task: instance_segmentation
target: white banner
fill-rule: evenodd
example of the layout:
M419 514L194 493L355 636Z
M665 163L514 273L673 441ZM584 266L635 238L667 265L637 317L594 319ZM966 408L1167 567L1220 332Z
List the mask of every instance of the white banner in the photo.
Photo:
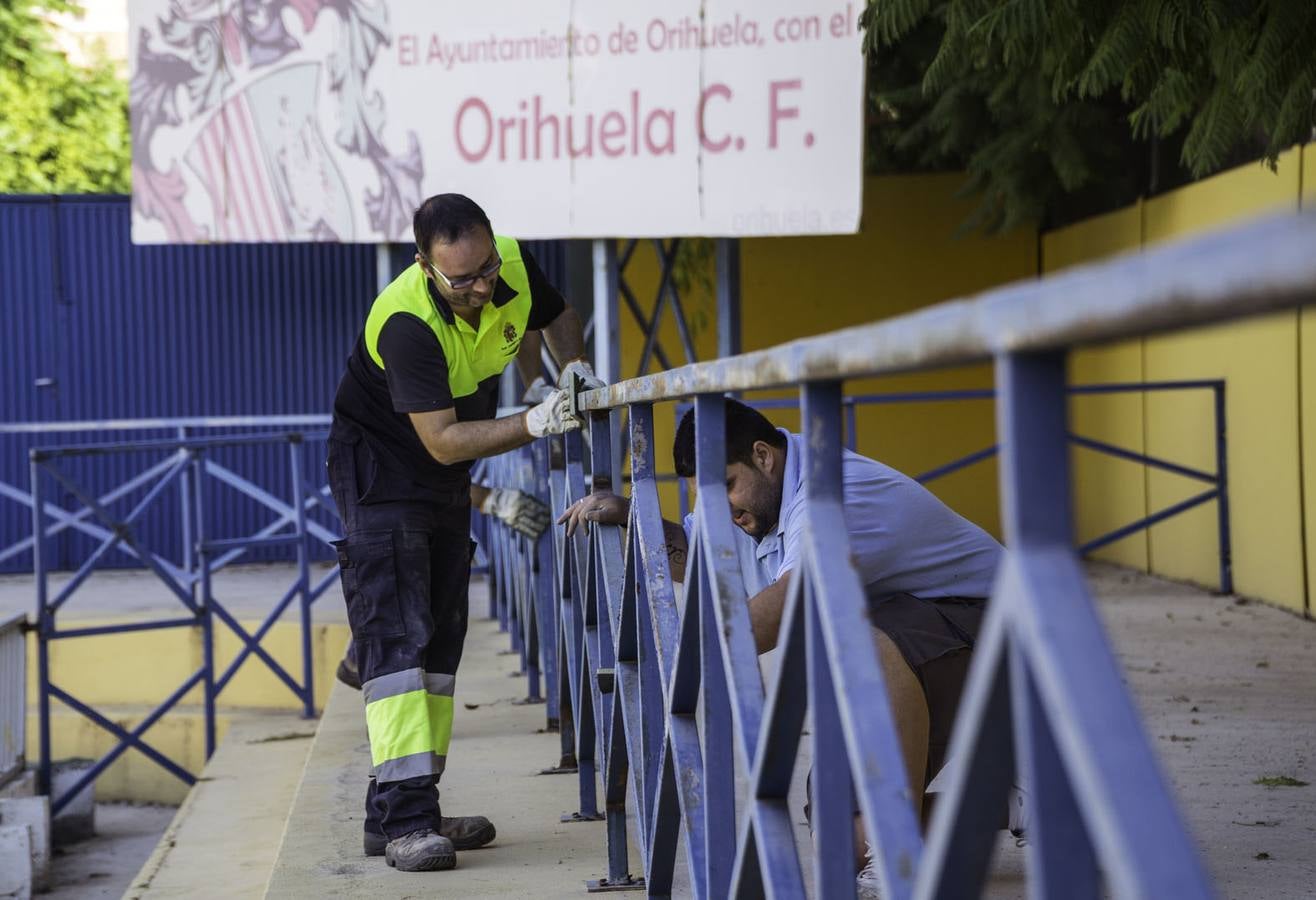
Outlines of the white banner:
M500 232L526 238L824 234L857 232L862 196L864 66L857 20L863 0L487 0L483 3L405 0L130 0L132 46L133 238L136 243L274 241L409 242L412 212L426 196L449 191L467 194L484 207Z

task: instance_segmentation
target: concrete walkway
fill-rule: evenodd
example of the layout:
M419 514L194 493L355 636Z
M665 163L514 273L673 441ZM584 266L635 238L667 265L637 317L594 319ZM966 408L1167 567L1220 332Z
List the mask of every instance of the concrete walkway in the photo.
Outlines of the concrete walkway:
M259 897L264 891L276 859L288 814L301 779L318 723L291 713L249 713L235 721L174 817L155 850L124 895L124 900L159 900L197 897L208 883L223 884L226 897Z
M1091 583L1150 734L1222 898L1311 898L1316 852L1316 785L1271 786L1261 778L1316 782L1310 735L1316 734L1316 624L1276 609L1108 566L1090 566ZM459 897L581 897L585 880L605 874L603 823L561 825L557 816L576 809L575 777L532 775L558 758L558 735L542 733L543 707L511 705L524 691L524 681L509 678L516 657L497 655L509 645L491 621L474 622L459 682L451 763L444 781L444 810L488 814L499 827L499 840L490 849L460 854L457 871L405 876L359 854L360 798L365 776L367 749L360 698L355 692L336 691L325 714L267 897L369 896L380 899L430 894ZM998 843L989 898L1024 897L1026 849L1017 849L1007 837ZM802 815L797 825L797 841L808 841ZM482 592L473 592L473 609L484 609ZM678 877L684 879L684 859L678 861Z
M456 712L448 766L441 786L443 811L449 815L486 814L496 825L499 837L488 848L460 853L457 870L435 873L400 873L388 867L383 859L362 856L362 802L370 760L361 694L337 684L322 719L266 896L273 898L368 897L376 899L420 896L537 898L578 897L584 893L584 880L604 876L603 822L560 824L559 815L578 810L576 775L538 775L538 770L555 765L559 757L559 734L544 732L545 706L514 704L525 695L525 679L508 677L518 658L498 655L509 643L492 620L472 621L456 693ZM472 591L472 606L478 610L483 591ZM630 859L640 859L633 846Z
M1212 595L1194 587L1098 564L1088 569L1100 608L1149 733L1221 897L1273 900L1316 897L1316 646L1316 623L1244 598ZM1291 779L1305 784L1288 786L1264 779Z

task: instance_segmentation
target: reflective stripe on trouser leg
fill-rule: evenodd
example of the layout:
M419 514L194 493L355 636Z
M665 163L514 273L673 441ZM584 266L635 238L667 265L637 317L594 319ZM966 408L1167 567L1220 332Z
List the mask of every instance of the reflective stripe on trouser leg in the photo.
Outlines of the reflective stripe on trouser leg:
M366 720L372 755L372 774L379 782L391 782L429 775L442 774L452 731L454 675L427 673L418 667L381 676L366 682L362 686L366 707Z

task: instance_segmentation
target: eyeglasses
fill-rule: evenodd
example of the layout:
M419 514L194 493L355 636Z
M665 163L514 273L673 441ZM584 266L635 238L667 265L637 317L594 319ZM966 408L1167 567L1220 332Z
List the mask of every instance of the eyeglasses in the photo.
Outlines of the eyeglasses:
M426 260L427 264L434 275L444 283L450 291L462 291L472 286L478 281L491 278L500 270L502 262L501 256L495 251L495 260L473 275L451 278L443 274L433 263Z

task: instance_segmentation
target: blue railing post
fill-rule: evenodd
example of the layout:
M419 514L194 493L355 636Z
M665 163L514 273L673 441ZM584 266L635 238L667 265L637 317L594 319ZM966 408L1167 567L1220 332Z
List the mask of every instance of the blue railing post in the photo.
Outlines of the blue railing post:
M203 655L202 672L205 718L206 759L213 755L216 745L215 710L218 691L215 675L215 602L212 586L212 555L207 546L208 532L205 523L205 510L204 493L206 468L203 453L199 448L193 448L189 451L194 474L193 485L195 491L194 508L196 516L195 536L196 540L196 560L200 577L202 613L201 620L201 634Z
M832 680L826 643L820 620L821 591L831 579L811 566L808 571L797 572L798 589L804 591L807 699L813 718L812 814L815 855L815 891L818 897L850 896L854 890L854 868L853 787L841 714L836 683ZM841 479L842 398L839 383L825 382L802 387L803 407L800 431L811 436L802 465L806 466L808 499L811 508L820 509L825 504L838 512L842 504ZM850 697L850 702L873 703L876 697Z
M1232 561L1228 477L1226 406L1226 382L1220 381L1215 384L1213 389L1216 461L1218 538L1219 550L1220 590L1223 594L1233 594Z
M1000 435L1003 447L1001 466L1003 518L1007 544L1019 562L1022 578L1032 583L1020 586L1021 593L1040 590L1048 595L1082 590L1081 586L1054 576L1055 572L1029 562L1039 554L1072 555L1073 540L1063 353L1004 356L998 363ZM1093 846L1083 827L1074 798L1026 660L1027 651L1013 646L1008 653L1015 768L1028 788L1034 811L1029 835L1035 849L1026 859L1031 881L1042 896L1059 896L1060 891L1077 900L1097 900L1102 882ZM992 797L1004 799L999 788Z
M708 837L705 883L708 898L727 896L736 852L735 832L726 825L736 821L734 737L732 702L723 660L723 639L714 607L718 602L743 603L740 597L725 597L711 580L715 575L707 566L700 569L701 581L696 593L687 584L687 616L692 602L700 603L700 666L703 692L700 725L703 740L705 833Z
M1103 873L1117 896L1211 897L1208 879L1162 777L1093 604L1073 544L1064 383L1063 351L1006 354L997 360L1003 517L1008 549L992 602L1004 604L988 614L1008 621L1014 735L1022 777L1032 799L1030 879L1046 896L1098 897Z
M537 640L543 677L547 727L551 729L558 727L558 668L556 611L552 588L554 573L553 547L555 525L550 525L549 529L535 541L533 551L535 565L532 603L534 607ZM530 449L534 475L531 493L553 510L549 481L550 454L548 441L533 442Z
M669 743L665 726L668 692L673 683L680 627L669 553L658 493L653 447L653 407L646 403L629 407L629 453L632 483L627 538L625 586L617 655L620 686L629 702L624 722L637 798L637 826L650 896L670 895L677 845L677 824L680 814L672 762L673 744ZM696 705L693 700L687 706L692 717ZM697 753L698 735L692 742ZM683 713L687 707L675 706Z
M487 563L484 573L488 581L488 595L487 618L495 621L498 617L498 608L496 568L497 562L492 536L493 530L488 516L478 513L472 516L472 536L479 544ZM491 471L487 467L485 472L488 477Z
M571 659L572 645L569 638L572 620L566 605L567 578L566 573L567 539L555 531L551 546L549 596L546 602L552 605L551 629L544 638L554 643L558 672L555 689L559 700L555 709L560 742L560 757L557 765L543 771L548 773L577 774L575 717L572 674L575 670ZM551 510L563 510L570 502L567 480L564 439L550 438L538 442L546 447L548 485Z
M30 492L32 500L33 540L33 564L37 601L36 616L38 629L39 733L40 756L38 768L38 790L48 796L52 789L49 642L53 626L52 617L48 607L48 564L46 558L46 541L43 521L44 493L41 486L42 453L33 449L30 454Z
M498 626L499 632L510 632L510 617L508 596L509 588L507 568L508 560L505 544L505 533L495 522L490 522L488 530L492 551L491 556L490 576L493 580L494 595L496 599Z
M542 702L541 683L543 651L539 639L539 609L537 605L538 595L536 588L538 584L538 541L523 537L517 539L517 552L519 579L518 594L522 612L524 656L524 667L527 678L527 703ZM532 496L536 496L536 476L532 447L528 446L517 451L519 473L517 481L519 489Z
M189 465L180 475L179 487L180 534L182 557L181 569L189 576L191 586L195 586L193 527L191 504L191 483L192 469ZM184 425L176 428L176 436L181 449L186 443L189 429ZM192 597L195 601L195 590Z
M586 625L589 609L585 601L585 584L590 563L588 537L579 528L575 535L565 541L560 584L560 619L567 662L565 667L571 700L572 724L574 728L574 752L577 768L580 809L574 814L562 817L564 822L601 820L603 816L597 810L597 717L594 696L596 690L588 664ZM583 441L579 432L569 432L563 436L565 472L563 507L584 496Z
M622 694L627 686L619 682L616 635L622 626L622 596L625 577L623 550L618 526L596 525L590 529L588 569L585 587L587 672L597 720L605 790L606 845L609 869L606 879L586 882L591 891L633 889L643 889L644 880L631 877L627 841L627 796L630 785L630 769L624 719L627 700ZM590 440L590 478L593 491L612 490L615 484L612 415L608 411L591 413L587 424Z
M734 799L737 755L745 771L752 770L759 741L764 693L735 542L726 491L727 445L724 396L717 394L699 394L695 400L696 479L697 483L695 538L687 566L685 608L678 666L698 666L691 685L702 690L703 715L701 721L703 747L701 782L699 786L703 871L697 881L697 896L714 898L726 895L735 874L737 846L736 832L726 825L736 819ZM692 869L702 860L691 859Z
M909 897L922 851L922 842L909 791L911 783L918 784L919 773L907 773L877 654L864 588L851 563L844 510L842 435L842 386L840 381L818 381L802 387L802 425L807 504L805 544L807 557L800 578L800 609L808 659L808 699L815 716L814 769L820 806L815 814L815 854L818 858L817 887L821 891L852 884L853 834L851 784L863 815L873 858L887 898ZM831 729L839 723L839 741L829 741Z
M308 718L315 718L314 679L309 559L309 536L307 526L306 504L302 454L304 446L303 434L293 433L288 436L290 467L290 474L292 481L292 499L296 513L296 546L298 573L297 589L299 597L303 670L303 715Z

